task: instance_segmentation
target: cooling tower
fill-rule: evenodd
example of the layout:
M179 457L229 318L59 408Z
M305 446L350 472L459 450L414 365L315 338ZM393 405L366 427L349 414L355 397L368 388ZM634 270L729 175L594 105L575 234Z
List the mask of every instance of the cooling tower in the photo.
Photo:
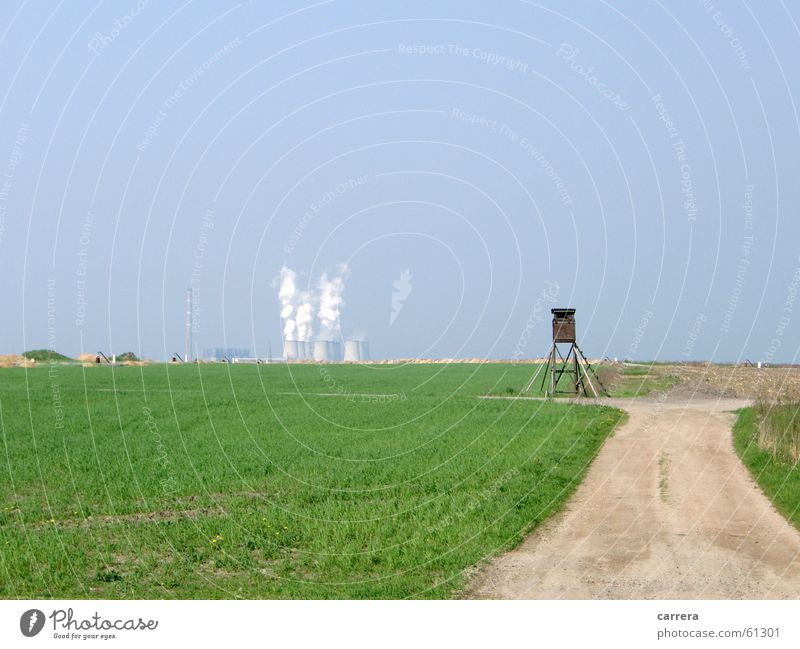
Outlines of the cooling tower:
M360 342L353 340L345 340L344 356L344 360L353 362L362 360L360 355L361 349Z
M295 360L299 358L298 342L293 340L286 340L284 343L284 356L286 360Z
M360 360L365 361L370 360L369 345L368 341L359 341L359 352Z
M331 360L329 352L329 348L330 344L329 341L323 340L316 340L314 343L313 358L315 361L326 362Z
M340 343L337 341L328 341L328 356L330 361L341 361L341 356Z

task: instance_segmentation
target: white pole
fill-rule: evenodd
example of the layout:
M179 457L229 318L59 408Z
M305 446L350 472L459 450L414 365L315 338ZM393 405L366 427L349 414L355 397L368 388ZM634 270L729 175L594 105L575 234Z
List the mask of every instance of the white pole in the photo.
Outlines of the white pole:
M188 363L191 359L192 317L192 290L191 288L186 291L186 307L185 330L185 346L184 361Z

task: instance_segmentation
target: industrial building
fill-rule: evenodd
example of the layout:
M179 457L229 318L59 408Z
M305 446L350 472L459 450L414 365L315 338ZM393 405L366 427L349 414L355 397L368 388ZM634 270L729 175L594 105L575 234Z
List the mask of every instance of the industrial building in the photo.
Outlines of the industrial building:
M285 340L283 348L283 356L287 361L310 360L318 362L339 362L343 360L348 362L370 361L369 342L361 340L345 340L344 345L344 355L342 355L341 342L319 339L314 341Z
M217 347L213 348L208 348L204 350L204 358L211 361L230 360L234 358L246 358L250 357L250 350L247 348L223 347Z

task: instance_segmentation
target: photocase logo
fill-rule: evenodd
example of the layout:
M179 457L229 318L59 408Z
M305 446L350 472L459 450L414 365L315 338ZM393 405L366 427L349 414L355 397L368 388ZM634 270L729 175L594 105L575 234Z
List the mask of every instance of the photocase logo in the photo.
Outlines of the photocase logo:
M32 637L37 635L42 629L45 623L45 615L41 610L35 609L30 609L22 614L20 621L20 629L23 635L27 637Z
M390 327L394 322L402 309L404 303L411 294L413 287L411 283L412 273L411 275L409 268L401 272L399 279L393 282L393 286L395 289L392 294L392 310L390 316Z

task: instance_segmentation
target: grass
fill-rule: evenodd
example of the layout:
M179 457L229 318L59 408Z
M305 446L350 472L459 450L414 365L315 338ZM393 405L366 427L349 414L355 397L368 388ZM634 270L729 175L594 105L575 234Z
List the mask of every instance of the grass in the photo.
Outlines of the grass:
M506 365L329 366L164 365L116 368L103 366L0 370L0 598L441 598L457 596L470 566L519 542L526 532L559 509L623 413L607 407L477 398L501 386L518 384L531 368Z
M666 392L676 385L681 379L652 363L637 365L623 365L607 363L599 363L592 366L601 383L606 389L611 397L619 398L644 397L656 392ZM518 365L508 376L509 380L517 377L517 381L511 384L505 382L488 393L494 396L512 396L516 395L538 397L543 397L546 386L542 386L543 368L529 392L523 394L524 388L540 366L536 365ZM559 382L559 390L566 390L572 375L564 374ZM573 396L568 394L559 394L558 397ZM560 363L559 368L564 365Z
M678 383L680 379L676 376L668 373L653 363L638 365L623 365L625 366L602 364L599 368L603 382L609 390L611 396L619 398L640 397L647 396L653 393L668 391Z
M792 448L797 449L797 418L800 414L800 405L794 404L773 405L768 408L761 404L755 407L740 409L734 429L734 444L738 454L764 492L771 500L777 509L796 527L800 530L800 470L797 456L792 457L789 452Z
M760 400L755 403L754 410L758 424L757 442L760 447L770 453L776 460L786 463L797 463L800 458L800 404L775 404Z

